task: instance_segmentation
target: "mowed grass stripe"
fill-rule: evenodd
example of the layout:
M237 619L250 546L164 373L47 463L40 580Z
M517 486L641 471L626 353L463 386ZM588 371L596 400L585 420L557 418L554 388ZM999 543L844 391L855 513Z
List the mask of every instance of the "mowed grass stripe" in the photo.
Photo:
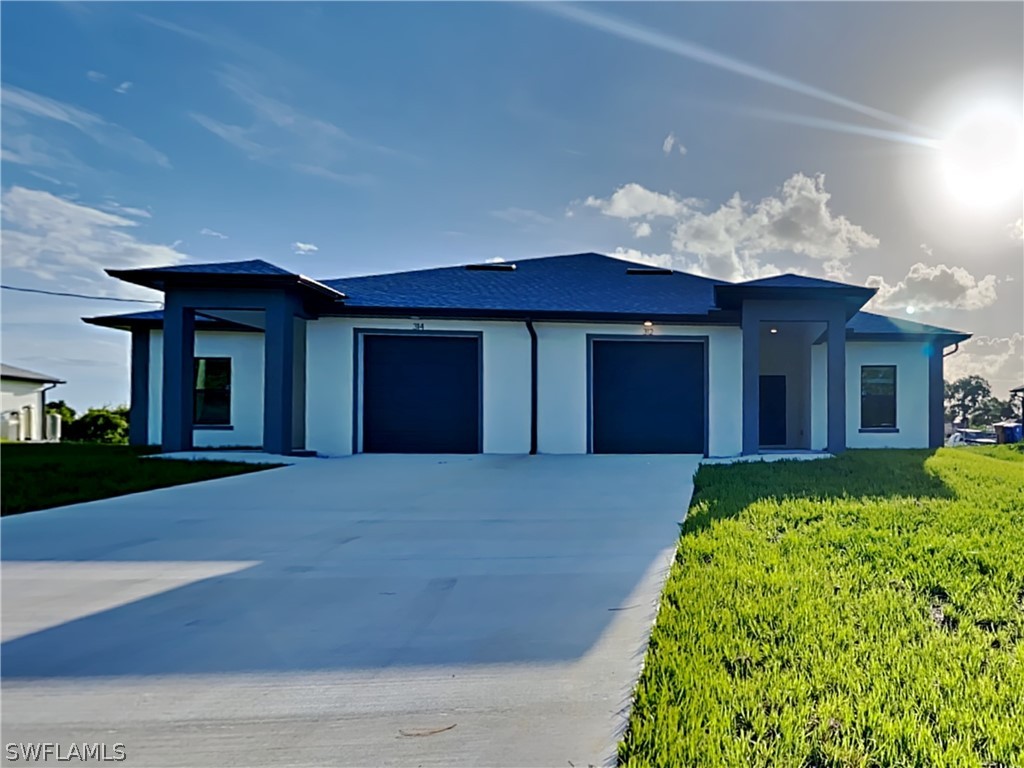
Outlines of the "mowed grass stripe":
M156 459L143 457L138 450L128 446L75 443L47 444L19 444L5 443L0 450L0 484L2 488L1 515L7 515L118 496L132 493L259 471L280 466L280 464L255 464L230 461L230 452L224 452L225 461Z
M661 605L620 758L627 766L822 766L1024 766L1024 455L1014 446L991 449L941 449L937 451L853 451L833 460L701 467L696 478L696 491Z

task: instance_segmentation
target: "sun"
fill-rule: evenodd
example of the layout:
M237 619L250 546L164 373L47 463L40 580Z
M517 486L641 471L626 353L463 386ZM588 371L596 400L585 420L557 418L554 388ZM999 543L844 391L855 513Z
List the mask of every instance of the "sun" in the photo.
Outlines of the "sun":
M948 190L961 204L976 209L992 209L1013 200L1024 188L1024 123L1021 116L1008 107L988 103L965 113L954 125L940 145L942 168Z

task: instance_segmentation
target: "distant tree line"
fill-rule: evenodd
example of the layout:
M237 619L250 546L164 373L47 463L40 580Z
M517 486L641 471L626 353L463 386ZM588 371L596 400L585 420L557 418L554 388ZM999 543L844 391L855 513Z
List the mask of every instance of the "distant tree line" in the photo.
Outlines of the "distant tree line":
M62 419L61 440L72 442L88 442L114 444L128 444L129 408L125 405L90 408L81 416L63 400L57 400L46 404L46 413L58 413Z
M952 382L944 382L944 396L947 421L963 424L967 426L984 426L1008 419L1019 418L1021 411L1021 399L1000 400L992 395L989 383L981 376L972 375L960 378Z

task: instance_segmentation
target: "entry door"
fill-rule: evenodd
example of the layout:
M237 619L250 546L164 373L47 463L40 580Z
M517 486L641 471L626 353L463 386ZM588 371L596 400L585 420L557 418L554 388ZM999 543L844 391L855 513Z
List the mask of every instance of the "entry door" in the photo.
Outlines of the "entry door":
M365 334L362 338L362 451L367 452L402 453L476 453L481 451L480 398L480 338L476 336L438 336Z
M786 379L785 375L760 375L759 407L759 442L761 446L784 446L787 442Z

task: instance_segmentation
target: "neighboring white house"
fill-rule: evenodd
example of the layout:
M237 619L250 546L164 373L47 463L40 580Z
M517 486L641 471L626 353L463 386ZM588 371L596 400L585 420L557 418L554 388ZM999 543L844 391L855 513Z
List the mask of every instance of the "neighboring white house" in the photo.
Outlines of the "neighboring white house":
M788 274L735 284L591 253L318 281L257 261L109 271L112 276L165 292L165 310L86 319L91 324L128 330L132 333L131 440L180 451L196 447L261 446L269 452L344 455L361 452L500 453L696 453L717 457L796 450L840 452L846 448L941 446L943 439L943 350L969 338L969 334L861 311L875 289Z
M66 382L51 376L5 364L0 364L0 429L4 438L9 440L38 441L47 439L59 440L60 434L48 434L45 410L46 392L58 385Z

